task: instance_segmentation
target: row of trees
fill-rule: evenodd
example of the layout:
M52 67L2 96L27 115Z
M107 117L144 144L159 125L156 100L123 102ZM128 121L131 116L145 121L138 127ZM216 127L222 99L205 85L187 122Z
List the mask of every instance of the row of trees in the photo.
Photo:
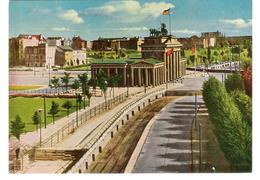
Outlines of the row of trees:
M98 86L104 94L105 102L106 102L107 95L107 91L108 87L111 87L110 95L113 91L113 98L115 94L114 92L114 88L119 84L117 83L121 80L121 76L117 74L109 77L102 71L98 73L96 78L88 79L88 77L86 73L79 75L78 74L78 79L75 79L72 84L69 84L70 80L71 79L70 74L65 72L63 77L59 78L54 77L51 79L52 87L56 88L56 89L60 87L61 86L60 81L60 79L66 89L66 91L68 91L68 87L70 87L75 90L76 94L76 110L80 110L82 107L82 101L85 109L86 105L86 96L88 99L88 107L90 104L91 94L90 90L90 86L92 86L95 91ZM20 139L20 135L24 132L25 124L21 119L21 118L18 114L15 118L15 120L11 121L10 126L10 133L14 136ZM48 114L52 116L53 122L54 124L55 122L55 116L60 112L60 108L58 103L54 101L52 101L51 107L48 112ZM35 125L36 129L38 129L38 126L40 122L40 115L38 111L35 111L32 117L33 124ZM73 106L72 102L70 101L65 101L62 105L62 106L67 112L67 116L69 116L70 110ZM77 93L80 86L82 90L81 93Z
M225 86L218 80L214 77L210 77L208 81L203 84L203 97L205 102L208 109L210 119L214 126L214 132L218 139L220 145L228 161L230 162L232 170L237 171L251 171L252 155L252 105L251 98L245 94L244 87L244 82L239 73L235 73L229 76L225 82Z
M226 61L231 59L232 61L235 60L240 60L242 65L245 63L243 62L250 62L252 58L252 53L251 48L245 49L239 46L235 46L233 47L229 47L215 48L209 47L206 49L198 48L197 51L196 61L197 65L202 64L209 64L216 63L222 61ZM195 55L192 55L191 52L186 50L184 54L184 55L187 59L188 66L189 65L195 65Z

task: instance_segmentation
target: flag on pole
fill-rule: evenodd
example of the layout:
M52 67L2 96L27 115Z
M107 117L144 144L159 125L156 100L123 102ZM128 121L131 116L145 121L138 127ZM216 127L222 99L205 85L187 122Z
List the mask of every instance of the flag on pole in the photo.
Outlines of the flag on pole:
M168 9L163 11L162 14L165 15L169 15L170 13L170 8Z
M166 53L167 56L171 56L169 55L173 54L173 48L169 49Z
M195 54L196 52L196 48L194 47L192 47L192 54Z

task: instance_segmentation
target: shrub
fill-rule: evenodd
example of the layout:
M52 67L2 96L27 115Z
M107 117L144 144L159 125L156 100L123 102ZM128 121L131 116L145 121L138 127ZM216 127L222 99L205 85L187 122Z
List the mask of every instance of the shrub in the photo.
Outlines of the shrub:
M233 99L236 104L242 115L242 119L251 127L252 127L252 102L251 98L244 93L244 92L235 90L237 91L233 91L232 94L231 93Z
M229 93L235 90L239 90L243 91L245 90L244 83L244 82L240 74L241 73L235 72L231 74L230 74L225 81L225 87L228 93Z

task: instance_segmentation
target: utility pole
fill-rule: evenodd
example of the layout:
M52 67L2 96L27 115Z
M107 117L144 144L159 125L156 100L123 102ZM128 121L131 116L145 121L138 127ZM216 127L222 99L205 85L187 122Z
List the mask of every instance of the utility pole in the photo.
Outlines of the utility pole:
M47 97L43 96L44 100L44 128L46 128L46 98Z
M42 124L41 126L42 123L41 118L41 113L43 110L42 109L38 109L38 111L40 115L40 148L42 144L42 130L41 132L42 128Z

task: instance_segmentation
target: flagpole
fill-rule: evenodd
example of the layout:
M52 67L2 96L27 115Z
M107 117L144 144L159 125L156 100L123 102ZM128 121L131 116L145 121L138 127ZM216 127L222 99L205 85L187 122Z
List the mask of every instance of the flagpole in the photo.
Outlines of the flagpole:
M169 8L169 25L170 35L171 37L171 12Z

